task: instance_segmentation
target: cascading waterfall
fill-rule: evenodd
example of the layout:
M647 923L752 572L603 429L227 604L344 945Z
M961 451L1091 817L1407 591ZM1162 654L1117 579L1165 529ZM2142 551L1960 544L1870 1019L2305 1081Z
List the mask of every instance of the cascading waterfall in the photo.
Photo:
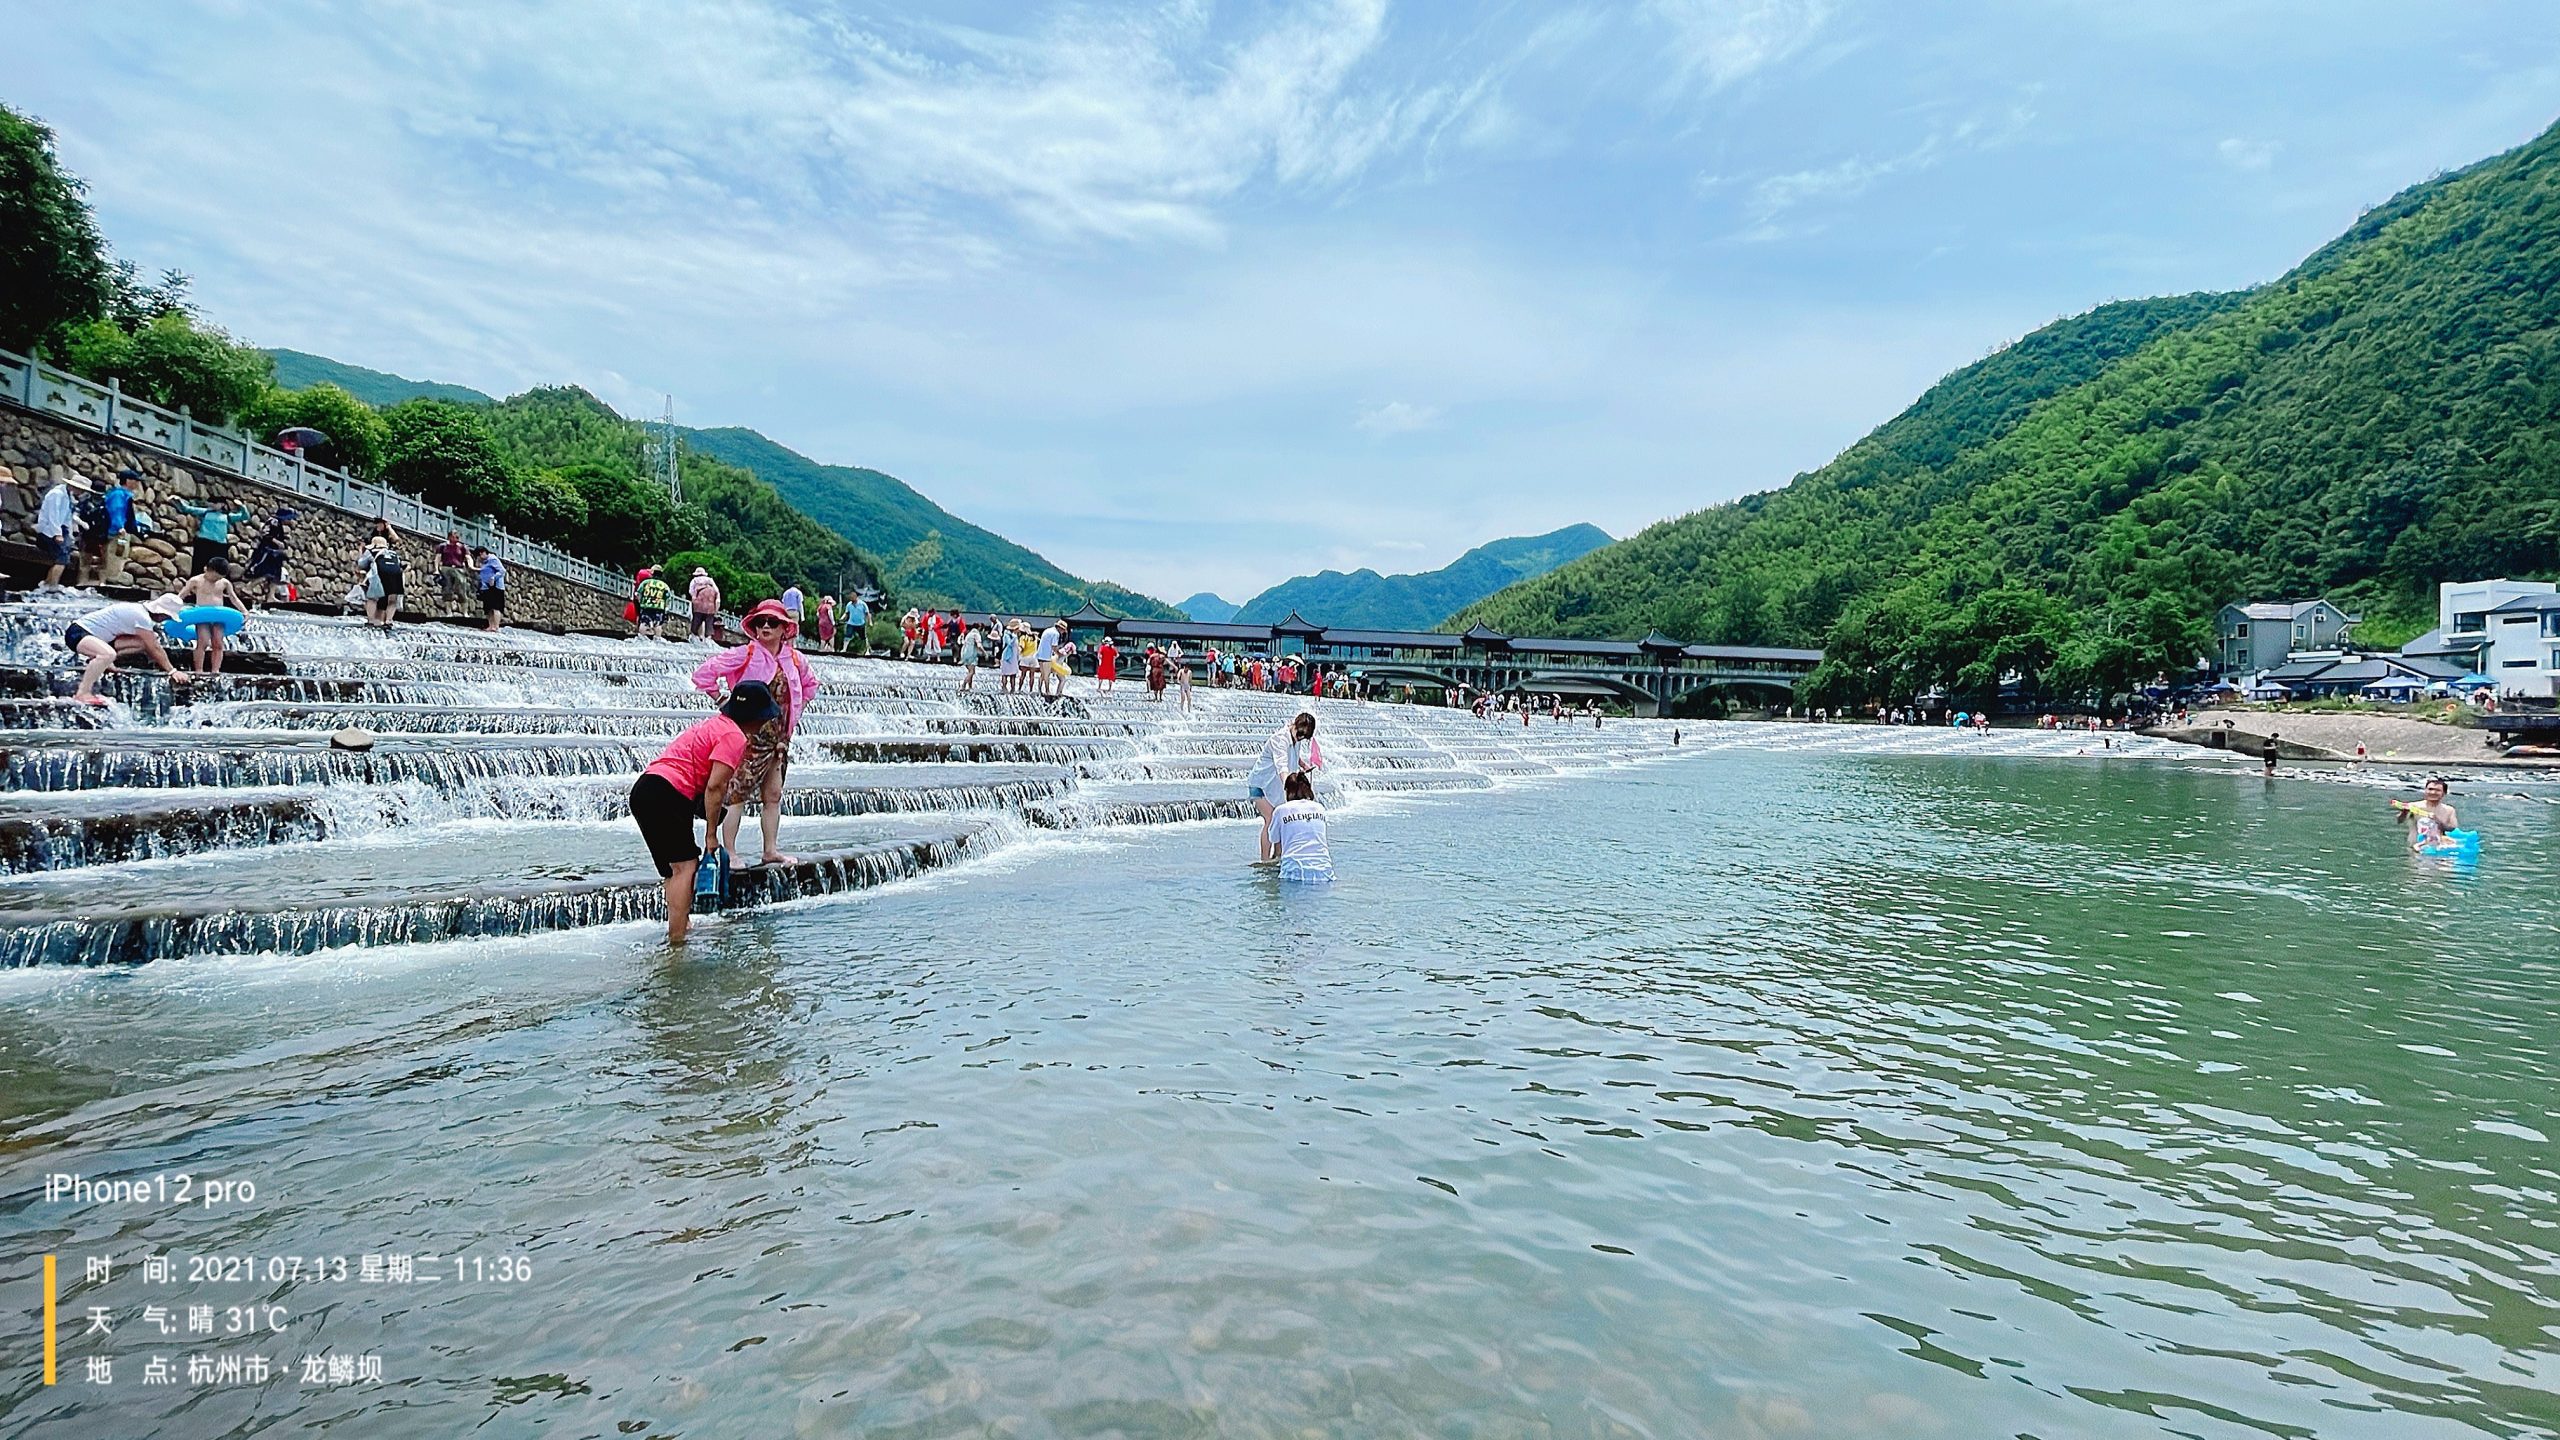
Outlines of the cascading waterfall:
M174 692L158 675L123 673L108 680L106 711L68 711L72 671L59 630L97 601L69 595L0 606L0 965L105 964L183 955L414 944L658 918L661 891L624 813L629 783L669 737L711 709L689 678L707 648L661 642L406 626L387 634L337 619L261 614L237 641L245 672ZM957 687L957 668L813 654L822 686L807 708L783 805L802 864L737 871L738 906L845 893L922 874L1050 831L1253 821L1243 781L1269 735L1301 710L1318 712L1328 764L1317 790L1356 824L1360 795L1460 791L1745 745L1813 752L2063 753L2069 739L1809 726L1690 723L1685 751L1670 749L1668 723L1613 722L1606 728L1477 720L1464 712L1197 688L1191 715L1133 685L1101 697L1082 679L1064 700ZM333 749L329 735L350 726L374 733L370 748Z

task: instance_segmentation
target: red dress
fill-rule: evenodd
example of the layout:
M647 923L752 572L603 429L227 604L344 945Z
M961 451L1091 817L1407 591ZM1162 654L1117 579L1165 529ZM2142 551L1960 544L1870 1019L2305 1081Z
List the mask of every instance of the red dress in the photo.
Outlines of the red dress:
M1115 646L1106 641L1096 650L1097 660L1096 679L1103 681L1116 680L1117 651Z

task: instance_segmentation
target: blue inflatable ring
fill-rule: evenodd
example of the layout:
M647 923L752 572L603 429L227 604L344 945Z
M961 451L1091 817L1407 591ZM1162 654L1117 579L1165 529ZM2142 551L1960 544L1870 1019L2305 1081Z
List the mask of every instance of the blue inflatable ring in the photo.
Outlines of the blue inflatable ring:
M2480 848L2480 837L2477 831L2456 829L2446 832L2442 842L2417 847L2420 853L2437 856L2477 856Z
M175 619L164 622L163 631L169 639L181 642L193 641L198 625L213 624L221 626L225 637L235 634L245 625L247 618L243 612L227 606L193 606L181 610Z

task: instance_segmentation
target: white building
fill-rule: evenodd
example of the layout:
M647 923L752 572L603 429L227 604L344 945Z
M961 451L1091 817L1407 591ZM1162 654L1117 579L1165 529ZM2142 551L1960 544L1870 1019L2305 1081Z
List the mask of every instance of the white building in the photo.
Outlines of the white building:
M2413 642L2408 649L2467 655L2470 668L2494 681L2499 692L2548 697L2555 695L2555 679L2560 679L2560 586L2547 582L2495 579L2439 585L2439 629Z

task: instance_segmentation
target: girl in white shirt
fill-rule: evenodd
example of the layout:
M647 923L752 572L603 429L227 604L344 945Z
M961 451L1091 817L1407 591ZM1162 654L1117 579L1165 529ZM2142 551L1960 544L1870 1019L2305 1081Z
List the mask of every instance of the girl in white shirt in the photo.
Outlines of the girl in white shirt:
M1310 778L1302 771L1289 774L1284 783L1285 802L1273 810L1269 823L1281 880L1311 883L1330 881L1333 877L1327 834L1326 811L1315 799Z

